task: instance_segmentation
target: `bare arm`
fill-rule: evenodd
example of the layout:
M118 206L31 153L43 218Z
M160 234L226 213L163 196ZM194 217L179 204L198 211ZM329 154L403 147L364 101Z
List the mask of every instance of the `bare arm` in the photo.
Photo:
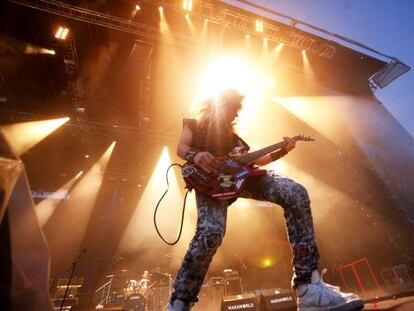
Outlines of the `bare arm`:
M199 151L196 155L193 160L196 165L200 167L204 170L209 173L217 171L217 167L218 163L216 161L214 156L209 152L203 151ZM182 132L177 148L177 155L182 159L187 161L186 156L187 151L192 148L193 138L192 132L189 127L185 125Z

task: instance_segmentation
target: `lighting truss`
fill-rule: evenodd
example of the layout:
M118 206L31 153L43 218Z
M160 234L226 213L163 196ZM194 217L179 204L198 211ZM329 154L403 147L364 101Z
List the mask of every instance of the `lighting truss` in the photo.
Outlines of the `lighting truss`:
M280 27L277 22L272 23L265 20L260 20L260 33L256 29L257 18L242 13L229 7L222 6L219 1L204 0L200 0L193 3L193 7L191 12L191 16L199 17L201 19L207 19L211 22L241 31L252 36L261 36L271 41L278 43L282 43L287 46L309 52L327 58L331 58L335 55L336 47L328 41L322 39L318 39L302 31L289 27ZM183 12L182 5L180 0L141 0L144 2L169 8L178 12Z
M239 30L249 35L261 36L277 43L281 42L288 46L309 52L325 58L333 58L336 52L336 47L333 42L314 36L293 27L298 23L369 51L391 60L384 68L370 79L370 83L374 88L383 87L411 68L394 57L387 55L358 42L303 22L284 16L291 20L291 27L275 22L263 21L263 33L257 33L255 29L256 20L251 16L243 14L229 6L225 7L220 1L203 0L193 2L190 14L209 21ZM147 43L164 42L178 45L193 49L203 50L207 47L204 41L190 36L175 32L170 36L162 36L157 28L140 23L71 5L53 0L7 0L7 1L65 17L89 23L116 30L130 33ZM175 10L188 13L182 9L182 0L140 0L144 2L152 3L157 6L161 5ZM248 1L237 0L248 3Z
M121 18L79 7L53 0L7 0L7 1L35 9L72 19L108 28L133 34L138 38L148 43L163 42L182 46L190 48L203 50L205 45L203 41L177 32L172 32L172 36L162 36L159 30L155 27L149 26L145 24Z

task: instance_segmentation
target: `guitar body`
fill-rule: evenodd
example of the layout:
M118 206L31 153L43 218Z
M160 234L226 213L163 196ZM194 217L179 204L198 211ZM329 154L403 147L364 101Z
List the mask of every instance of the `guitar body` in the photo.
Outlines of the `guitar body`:
M206 194L215 199L220 200L226 200L236 198L240 195L247 179L252 176L256 176L265 174L266 170L255 169L247 165L242 164L235 158L219 158L220 162L218 173L208 173L203 170L192 163L187 162L182 169L182 174L188 189L193 189Z

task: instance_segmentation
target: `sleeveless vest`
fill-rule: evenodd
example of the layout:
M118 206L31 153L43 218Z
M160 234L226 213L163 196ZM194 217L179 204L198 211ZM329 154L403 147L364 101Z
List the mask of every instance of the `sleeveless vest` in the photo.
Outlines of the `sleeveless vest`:
M215 126L206 122L201 122L195 119L183 119L183 126L187 125L191 131L193 136L192 145L191 147L198 149L202 151L207 151L211 153L215 156L224 156L231 152L235 147L240 146L240 142L248 151L250 147L235 133L231 129Z

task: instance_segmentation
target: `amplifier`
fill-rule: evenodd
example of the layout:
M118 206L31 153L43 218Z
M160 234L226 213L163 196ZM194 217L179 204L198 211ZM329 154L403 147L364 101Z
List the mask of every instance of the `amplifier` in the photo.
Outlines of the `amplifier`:
M259 310L256 295L252 294L241 294L243 295L226 296L223 298L221 306L221 311L257 311Z
M259 302L261 311L295 311L297 307L295 298L291 290L286 290L280 291L274 290L264 290L261 295Z

